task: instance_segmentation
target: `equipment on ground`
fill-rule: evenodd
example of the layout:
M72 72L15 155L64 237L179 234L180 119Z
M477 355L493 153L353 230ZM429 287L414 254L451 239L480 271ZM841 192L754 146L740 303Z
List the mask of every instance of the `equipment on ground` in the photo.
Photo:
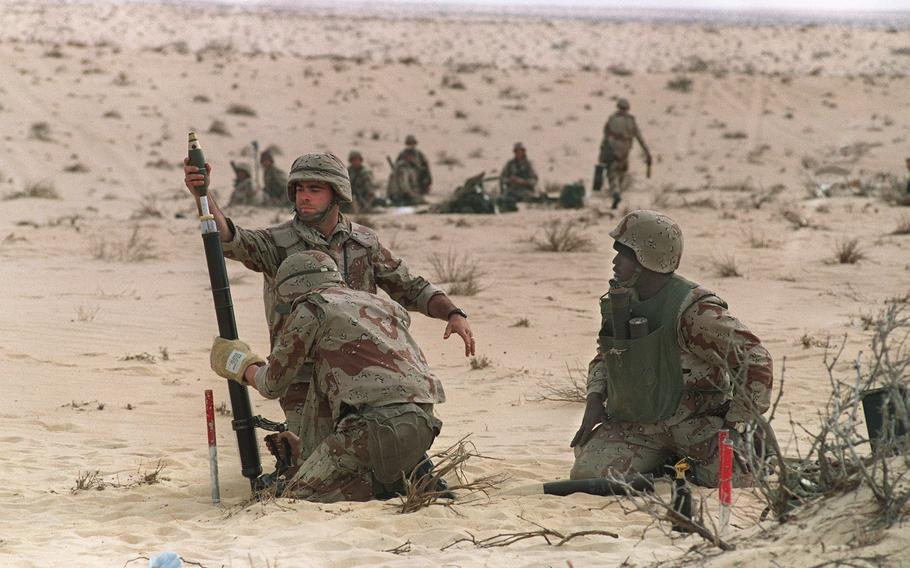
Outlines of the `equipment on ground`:
M637 493L654 491L654 479L651 475L632 474L628 475L599 478L576 480L566 480L543 483L543 494L564 496L576 493L584 493L603 496L629 496Z
M692 495L686 479L686 471L690 468L686 458L681 458L674 466L675 472L675 476L673 488L673 511L688 519L692 519ZM688 526L674 522L671 529L677 532L692 532Z

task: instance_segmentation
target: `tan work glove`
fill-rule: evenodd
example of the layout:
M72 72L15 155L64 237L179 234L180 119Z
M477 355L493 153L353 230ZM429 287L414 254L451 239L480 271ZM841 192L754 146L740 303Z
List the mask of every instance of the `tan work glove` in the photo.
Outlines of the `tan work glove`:
M246 343L240 340L230 340L219 337L215 337L210 356L210 364L213 371L220 376L244 385L243 377L248 367L254 364L264 364L265 362L262 358L254 354Z

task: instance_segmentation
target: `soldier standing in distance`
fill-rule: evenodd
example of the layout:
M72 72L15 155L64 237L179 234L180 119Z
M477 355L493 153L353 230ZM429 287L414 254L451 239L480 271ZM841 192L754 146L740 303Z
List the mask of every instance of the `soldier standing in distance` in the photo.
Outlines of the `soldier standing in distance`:
M287 174L276 166L271 152L267 150L260 153L260 163L263 174L263 191L266 204L278 206L285 206L286 200L288 178Z
M351 184L354 203L353 211L359 213L368 212L373 206L376 196L376 185L373 176L372 171L363 164L363 157L359 151L350 151L349 158L348 173Z
M652 157L646 144L643 139L633 116L629 113L630 105L627 99L621 97L617 102L617 111L610 116L604 127L604 137L600 148L599 161L607 171L609 187L613 199L612 208L616 209L621 199L621 195L626 183L626 176L629 167L628 158L634 139L638 141L645 153L645 160L649 167L652 161ZM595 176L594 191L600 191L600 185Z
M773 377L771 356L754 333L728 312L726 303L708 290L677 275L683 244L681 229L669 217L654 211L640 210L629 213L609 235L614 238L613 285L632 290L631 316L647 318L649 335L639 339L617 340L613 325L611 297L601 297L602 324L597 352L588 369L587 403L582 424L570 444L575 450L575 463L570 475L574 479L594 478L614 474L659 472L668 459L690 458L695 483L712 488L717 485L718 448L716 443L718 430L728 427L735 436L734 425L749 421L754 412L763 413L769 409ZM745 483L748 479L740 469L734 473L734 482Z
M389 204L397 206L412 206L426 203L421 192L419 182L420 171L418 160L418 151L413 148L405 148L400 154L394 165L388 181L387 190L387 197Z
M288 313L265 366L244 341L215 338L210 365L220 376L255 387L266 398L282 397L301 371L312 363L314 372L307 400L309 418L317 416L316 407L330 408L332 428L317 439L302 441L288 431L277 436L290 442L293 465L300 465L284 494L319 502L347 500L363 501L404 491L402 478L409 475L423 458L443 424L433 414L433 406L446 400L441 382L431 373L426 359L409 332L410 316L400 305L370 293L346 288L335 262L327 254L313 250L291 254L277 271L277 293ZM320 430L316 424L303 430L309 436Z
M414 135L410 134L406 136L405 142L406 148L402 150L396 159L396 163L406 160L406 153L414 153L413 166L416 170L417 176L417 190L420 195L425 195L430 192L432 184L432 176L430 170L429 160L417 147L417 140Z
M527 200L535 195L535 188L538 181L538 177L531 162L527 157L525 148L521 142L516 142L513 147L514 157L505 164L500 177L503 195L517 202Z
M347 169L333 154L314 153L301 156L294 162L286 189L286 198L295 205L295 214L292 220L265 229L251 230L238 227L226 217L210 194L209 205L218 227L226 258L242 262L247 268L263 274L265 313L273 346L285 313L277 298L275 276L283 260L295 252L315 249L326 253L334 259L348 288L375 293L379 287L404 308L446 321L444 339L456 334L464 340L465 356L475 355L475 340L465 312L456 306L444 292L423 278L411 274L406 262L385 248L374 231L351 221L339 211L340 204L353 201ZM303 411L312 373L312 365L303 367L280 401L288 421L289 430L302 437L301 428L306 427ZM205 176L185 161L185 184L198 201L197 187L203 185ZM318 418L329 420L331 415L322 407Z

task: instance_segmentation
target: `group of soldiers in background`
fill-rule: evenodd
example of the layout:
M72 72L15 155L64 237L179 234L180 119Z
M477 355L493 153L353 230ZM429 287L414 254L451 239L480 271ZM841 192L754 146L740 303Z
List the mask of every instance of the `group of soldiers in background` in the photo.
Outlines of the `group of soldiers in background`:
M418 149L416 136L410 134L405 137L405 147L394 161L387 157L391 172L383 198L372 172L365 164L362 154L355 150L349 153L348 169L354 200L345 206L346 212L363 213L382 206L412 206L426 203L425 197L431 190L433 181L429 161L424 153ZM486 213L516 211L518 202L550 202L550 198L536 189L539 179L522 142L513 145L513 158L506 163L499 176L488 177L483 173L467 179L448 200L436 208L437 212L460 213ZM634 141L638 141L644 151L649 177L652 161L651 154L631 113L629 101L621 97L617 102L617 110L607 120L594 174L593 189L596 193L602 190L605 172L612 200L612 208L616 209L628 184L629 157ZM263 175L263 188L259 191L258 182L247 164L231 163L235 173L234 188L229 205L282 206L286 204L287 174L276 166L271 151L261 152L259 159ZM557 201L563 207L576 208L584 205L584 187L582 183L564 185ZM484 187L484 182L498 181L498 192L489 192Z

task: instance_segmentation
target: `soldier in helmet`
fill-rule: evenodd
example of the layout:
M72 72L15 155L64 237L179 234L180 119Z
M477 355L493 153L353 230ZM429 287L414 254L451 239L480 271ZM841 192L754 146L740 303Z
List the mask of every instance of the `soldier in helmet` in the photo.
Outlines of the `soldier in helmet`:
M376 197L376 185L371 170L363 164L363 157L359 151L350 151L349 158L348 172L352 188L353 202L353 211L359 213L369 211L373 206Z
M606 169L610 191L613 199L612 208L617 209L626 181L626 175L629 167L628 158L634 139L638 141L645 153L646 162L650 168L652 158L648 148L641 135L634 118L629 112L630 105L627 99L621 97L617 102L617 111L610 116L604 127L604 137L600 149L597 169L595 170L594 191L600 191L602 184L602 172Z
M369 228L351 221L340 210L340 203L350 203L353 198L347 169L335 155L323 153L303 154L294 161L286 188L286 199L295 206L294 219L265 229L251 230L239 227L226 217L210 194L209 205L223 243L225 257L242 262L247 268L263 274L265 313L273 345L284 314L277 297L276 274L281 263L291 254L304 250L319 250L331 256L336 263L343 279L349 288L375 293L380 287L396 302L405 308L446 322L444 339L456 333L464 342L466 357L475 353L475 341L465 312L457 307L443 291L420 276L412 275L406 263L382 245L377 234ZM304 427L303 408L312 372L312 365L302 368L280 401L292 432L298 433ZM204 183L204 175L185 161L185 184L198 201L197 187ZM320 416L326 420L331 417L324 409ZM211 165L205 166L211 174Z
M263 186L264 200L267 205L283 206L286 204L285 198L287 189L288 177L283 170L279 169L275 164L272 152L265 150L260 155L260 164L262 169L264 182Z
M241 205L258 205L258 197L253 186L250 166L245 163L240 163L230 162L235 175L233 185L233 190L228 204L232 206Z
M659 472L669 459L689 458L696 483L710 487L717 486L717 434L720 429L734 427L769 409L773 375L771 356L756 336L727 310L727 304L712 292L676 274L683 248L682 231L672 219L655 211L639 210L626 215L610 234L615 239L611 293L617 297L616 288L621 287L631 292L631 316L646 318L646 330L636 339L620 339L624 335L613 329L613 301L609 294L601 298L602 323L597 352L588 369L587 404L581 425L570 444L575 450L575 463L570 475L574 479L594 478L614 474ZM741 474L733 479L744 483L748 478Z
M416 185L417 193L424 196L430 192L432 184L432 176L430 170L429 160L426 157L417 147L417 140L414 135L410 134L406 136L405 142L406 148L400 153L396 159L396 163L406 160L410 160L416 172ZM406 154L413 154L413 159L409 158Z
M390 204L398 206L406 206L417 205L426 203L420 188L420 173L419 152L413 148L406 148L399 156L394 165L388 181L387 190L387 197Z
M276 275L278 297L288 314L277 335L267 364L240 340L215 339L211 356L212 369L225 378L256 388L266 399L283 396L304 370L313 367L312 384L307 395L305 416L317 418L321 407L329 410L332 428L323 430L318 423L303 429L304 439L289 431L277 436L288 439L297 469L284 494L315 501L366 500L403 491L402 480L421 462L443 424L433 415L433 406L446 400L441 383L431 372L423 354L409 332L410 316L399 304L370 293L347 288L334 260L322 251L310 250L291 254L280 266Z
M505 164L500 177L502 190L502 195L516 202L525 201L534 196L538 177L531 162L527 157L526 150L522 143L518 142L513 147L514 157Z

